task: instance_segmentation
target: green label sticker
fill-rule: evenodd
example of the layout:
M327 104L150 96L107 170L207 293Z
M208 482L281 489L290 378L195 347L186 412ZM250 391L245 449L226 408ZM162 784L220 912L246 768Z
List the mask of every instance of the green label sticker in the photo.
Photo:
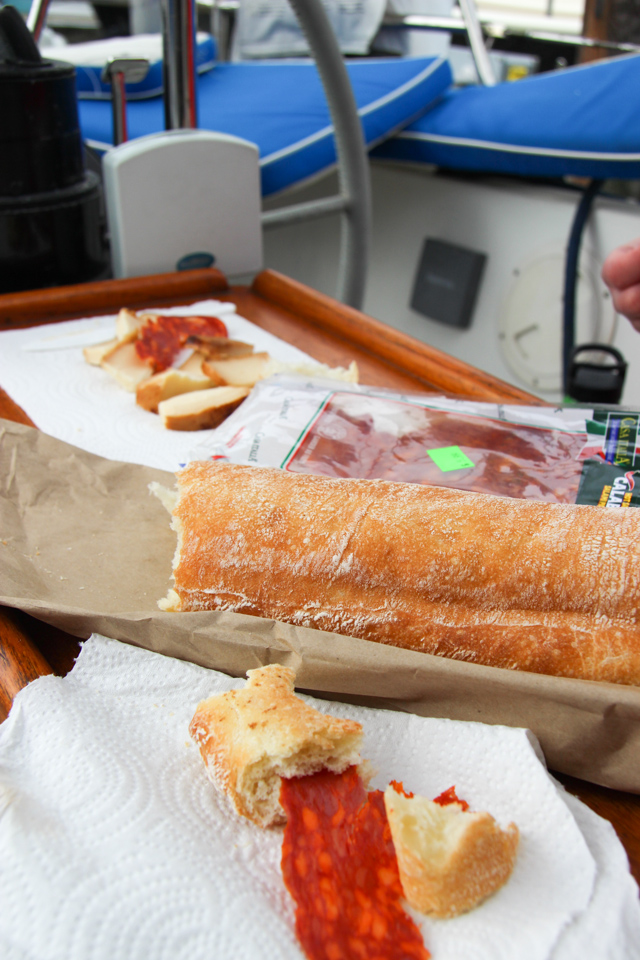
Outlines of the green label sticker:
M427 451L428 454L442 472L446 472L455 470L466 469L474 466L473 462L463 451L460 446L452 446L432 449Z

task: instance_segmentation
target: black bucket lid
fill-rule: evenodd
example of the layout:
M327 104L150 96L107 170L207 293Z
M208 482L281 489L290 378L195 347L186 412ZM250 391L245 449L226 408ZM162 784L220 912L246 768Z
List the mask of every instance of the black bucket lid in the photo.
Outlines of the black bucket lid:
M60 188L68 188L84 177L84 167L75 82L75 68L70 64L44 59L22 17L13 6L0 7L0 197L12 197Z

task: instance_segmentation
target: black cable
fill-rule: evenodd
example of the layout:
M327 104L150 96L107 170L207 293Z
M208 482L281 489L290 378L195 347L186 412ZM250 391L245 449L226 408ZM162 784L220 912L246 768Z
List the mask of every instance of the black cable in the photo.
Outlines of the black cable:
M575 343L576 297L580 249L584 228L589 216L593 202L604 181L594 179L585 190L576 210L569 237L566 254L563 311L563 388L566 396L567 392L571 356Z

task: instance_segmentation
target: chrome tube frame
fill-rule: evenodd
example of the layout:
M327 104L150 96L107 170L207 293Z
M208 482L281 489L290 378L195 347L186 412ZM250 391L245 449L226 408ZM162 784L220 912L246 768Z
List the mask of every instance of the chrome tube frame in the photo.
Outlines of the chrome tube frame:
M230 61L236 19L239 7L239 0L211 0L211 31L217 42L217 58L221 63Z
M345 212L348 205L346 198L342 196L336 196L308 201L262 212L262 227L268 227L299 223L307 220L320 218L332 214Z
M111 84L112 119L113 127L113 145L117 146L126 141L128 137L127 125L126 84L140 82L146 77L149 70L149 61L141 58L113 58L106 65L101 74L102 81Z
M342 211L340 257L337 296L343 303L357 308L361 307L364 296L371 238L371 188L366 146L356 105L348 74L333 30L320 0L289 0L308 42L322 81L332 120L335 136L340 193L337 197L295 205L264 213L262 221L265 227L294 222Z
M475 5L474 0L458 0L466 27L470 46L481 83L486 86L492 86L496 84L496 79L486 46L482 30Z
M33 37L36 43L38 43L45 24L49 5L49 0L32 0L26 22L27 26Z
M480 82L486 86L494 86L497 81L486 45L482 26L473 0L458 0L459 6L462 16L445 17L424 15L403 15L391 14L384 17L382 25L414 29L447 32L466 35L473 57Z
M281 210L263 213L262 224L266 227L342 212L341 239L337 296L343 303L359 308L364 298L371 232L371 189L366 147L356 103L342 55L321 0L290 0L292 8L305 35L318 69L328 103L334 130L340 191L340 196L321 201L289 206ZM195 0L162 0L165 83L165 116L167 129L197 126L195 67Z
M122 71L114 70L109 72L109 79L111 84L112 98L113 145L117 146L127 141L128 137L126 106L125 75Z
M195 0L161 0L161 5L163 36L163 68L165 128L169 130L178 128L195 129L198 125L196 70L196 21Z

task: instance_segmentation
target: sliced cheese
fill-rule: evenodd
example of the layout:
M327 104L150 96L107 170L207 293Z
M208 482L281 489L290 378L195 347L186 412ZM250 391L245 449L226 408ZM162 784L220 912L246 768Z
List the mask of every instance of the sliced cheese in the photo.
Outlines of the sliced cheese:
M192 354L186 358L183 362L179 364L178 369L186 373L197 375L206 375L210 381L211 385L224 385L223 379L214 371L210 371L208 375L204 374L202 369L202 365L206 358L204 354L194 349Z
M136 401L138 405L151 412L157 413L159 403L173 397L184 393L203 390L216 385L206 376L200 372L191 373L181 369L170 368L139 383L136 389Z
M91 365L100 366L103 358L113 351L119 344L117 338L95 345L83 348L83 355L86 361Z
M195 336L189 339L205 357L214 360L244 357L251 355L255 352L252 344L223 337L203 337Z
M253 386L266 375L265 371L270 360L269 354L265 352L251 354L250 356L218 360L206 359L202 365L203 372L212 377L217 374L222 379L224 383L230 386Z
M143 322L143 318L138 316L134 313L126 308L122 308L119 312L116 321L116 336L118 341L125 343L136 340Z
M175 430L190 431L218 426L249 394L249 388L222 386L178 395L159 403L158 411L166 428Z
M139 383L151 377L152 373L151 367L137 356L134 342L120 343L110 352L105 355L100 363L101 367L116 379L123 388L131 392L135 392Z

